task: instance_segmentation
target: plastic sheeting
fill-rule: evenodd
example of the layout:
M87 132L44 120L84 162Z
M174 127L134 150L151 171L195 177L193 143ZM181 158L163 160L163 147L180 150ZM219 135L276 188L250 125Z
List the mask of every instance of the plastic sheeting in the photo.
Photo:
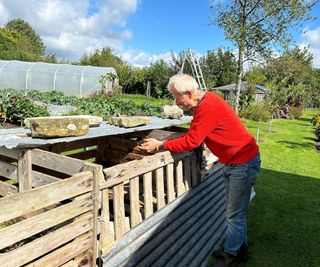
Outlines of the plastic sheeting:
M89 95L93 92L101 89L101 85L99 82L100 76L108 73L117 74L114 68L72 65L66 64L56 64L37 62L10 61L0 60L0 89L11 88L19 90L26 90L35 89L42 92L51 91L60 91L69 96L84 96ZM112 87L111 81L108 81L106 85L107 89Z

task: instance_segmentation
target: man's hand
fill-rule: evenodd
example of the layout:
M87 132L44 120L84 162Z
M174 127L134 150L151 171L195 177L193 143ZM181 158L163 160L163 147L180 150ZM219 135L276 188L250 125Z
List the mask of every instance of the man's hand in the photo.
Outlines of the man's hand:
M147 138L149 139L144 139L141 144L136 147L139 150L144 151L150 153L158 151L163 148L163 142L153 138Z

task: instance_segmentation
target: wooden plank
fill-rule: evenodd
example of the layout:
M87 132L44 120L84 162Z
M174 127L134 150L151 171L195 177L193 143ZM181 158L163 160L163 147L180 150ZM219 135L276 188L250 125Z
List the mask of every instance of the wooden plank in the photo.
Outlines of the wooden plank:
M51 147L51 151L54 152L59 152L59 153L67 151L75 150L81 148L97 145L97 138L89 138L91 139L75 140L77 141L59 143L57 144L53 144Z
M141 222L140 206L139 199L139 177L134 177L136 178L131 179L129 183L129 187L130 203L130 218L131 228L133 228L133 227Z
M32 181L33 187L37 187L49 184L61 180L60 178L57 178L53 176L36 171L32 171L32 177L33 177Z
M76 153L70 154L68 154L68 157L84 160L91 159L91 158L95 158L96 156L97 150L93 149L91 150L89 150Z
M124 201L124 191L123 184L120 184L113 187L113 195L114 197L113 202L114 218L115 236L115 240L117 240L121 238L125 231L125 224L124 220L125 216Z
M0 255L0 266L13 267L20 266L25 264L43 255L85 233L91 230L93 226L93 222L92 213L81 216L82 218L59 229L18 248L12 251Z
M28 267L33 267L54 266L60 266L65 263L82 253L89 249L92 245L93 240L92 239L92 235L89 231L89 233L86 233L80 237L68 244L52 252L27 266ZM75 265L73 266L77 266L79 265Z
M144 138L154 138L162 141L162 140L175 138L185 134L181 133L179 133L170 131L162 130L153 130Z
M188 157L186 158L185 158L183 162L184 168L184 177L185 189L188 190L192 187L191 170L191 161L189 157Z
M31 151L32 150L28 149L26 150L22 150L19 157L18 162L17 173L17 177L19 185L19 192L23 192L31 189L32 187L32 156Z
M103 192L101 193L102 197L101 214L101 218L100 237L100 248L103 249L107 247L111 244L112 244L115 239L114 236L114 232L113 225L111 225L110 218L109 196L109 189L108 188L101 191Z
M102 163L105 162L104 151L105 150L107 146L106 141L107 138L105 137L100 137L99 139L98 137L97 144L97 148L96 159L96 163L100 164L104 164Z
M156 188L157 206L157 210L158 210L165 206L165 201L164 184L164 175L163 168L160 168L155 171Z
M83 170L92 172L93 174L93 188L92 192L93 204L93 219L94 217L93 226L93 248L92 246L93 252L93 256L94 262L100 255L99 256L98 241L98 236L100 225L99 220L98 222L99 210L101 207L101 191L99 190L101 182L102 182L103 178L102 170L102 166L100 165L90 163L86 163L86 164L83 168Z
M31 190L14 195L4 198L0 198L0 206L2 211L0 214L0 223L1 223L51 205L63 200L91 191L93 186L93 176L91 172L83 172L78 174L77 174L70 178L63 180Z
M18 193L18 188L16 186L6 183L2 181L0 181L0 196L5 196L14 194Z
M32 152L32 163L39 166L49 169L51 169L64 173L71 175L72 175L81 171L85 163L85 162L82 161L77 159L73 159L67 156L56 154L42 150L38 149L33 149Z
M86 199L76 200L73 202L63 205L51 210L32 217L1 229L0 230L0 250L13 244L50 228L61 223L80 215L88 211L92 210L93 206L92 204L91 195L87 194Z
M60 266L61 267L88 267L97 266L93 264L92 254L92 250L90 249L82 253L70 261Z
M18 159L19 158L19 154L20 152L16 149L8 149L4 147L0 147L0 155L4 155L3 156L15 159Z
M108 136L106 139L106 143L113 149L120 150L126 152L131 152L133 148L137 145L137 141L135 140L131 140L130 138L113 136Z
M169 151L161 152L151 156L147 156L140 160L136 161L132 161L119 165L104 169L103 171L105 175L107 181L101 185L101 189L114 186L115 185L123 182L132 178L154 170L173 162L173 159Z
M194 186L198 185L199 181L198 176L197 159L195 153L193 156L192 154L191 161L191 166L192 182L192 187L196 187Z
M153 214L153 205L152 186L152 173L150 172L143 175L143 176L144 202L144 217L145 219L149 217Z
M173 174L174 168L173 163L171 163L166 166L167 178L167 199L168 203L174 200L175 198L174 181L174 172Z
M16 181L18 180L17 177L17 166L14 165L4 161L0 161L0 176Z
M176 178L177 192L177 196L179 196L185 192L183 177L183 169L182 160L178 161L176 164L175 170L176 168Z

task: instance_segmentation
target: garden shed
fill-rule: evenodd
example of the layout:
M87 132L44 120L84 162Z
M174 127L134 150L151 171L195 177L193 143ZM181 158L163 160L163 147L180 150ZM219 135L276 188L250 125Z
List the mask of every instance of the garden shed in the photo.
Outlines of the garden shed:
M225 211L225 191L221 168L216 159L203 145L193 151L182 153L159 152L152 155L139 154L135 149L137 142L146 137L162 139L174 137L186 133L180 124L190 122L191 118L184 115L179 121L152 117L150 124L131 128L124 128L103 123L98 127L90 128L89 133L84 136L47 139L31 138L29 130L23 129L0 130L0 236L0 266L187 266L205 266L208 256L219 244L226 230Z
M212 90L217 91L219 91L223 93L223 97L226 101L230 98L230 94L232 93L235 94L236 92L236 84L234 83L235 84L231 84L218 87L212 89ZM257 102L261 102L269 89L261 85L257 84L255 86L255 101ZM249 86L250 85L246 82L242 82L241 85L240 92L243 93Z
M84 66L65 64L56 64L37 62L26 62L11 60L12 61L0 60L0 89L12 88L19 90L28 90L35 89L42 92L51 91L60 91L69 96L86 96L97 90L101 90L100 76L105 75L110 73L116 76L116 72L114 68L104 67ZM112 88L112 81L106 80L105 88Z

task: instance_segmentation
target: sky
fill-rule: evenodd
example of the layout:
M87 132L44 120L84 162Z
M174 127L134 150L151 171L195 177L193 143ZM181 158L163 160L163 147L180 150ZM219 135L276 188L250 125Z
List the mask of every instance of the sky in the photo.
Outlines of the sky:
M91 53L104 47L111 47L116 55L135 67L147 66L161 59L167 61L171 60L170 51L178 53L184 50L191 49L200 55L205 55L208 51L223 47L235 50L230 42L224 39L223 31L217 27L210 25L210 0L0 0L0 28L9 20L19 18L28 22L41 37L46 47L46 52L56 54L57 58L73 61L78 61L82 55ZM320 68L320 8L318 4L311 13L318 18L307 23L299 30L292 30L296 44L300 46L307 46L314 56L314 65Z

